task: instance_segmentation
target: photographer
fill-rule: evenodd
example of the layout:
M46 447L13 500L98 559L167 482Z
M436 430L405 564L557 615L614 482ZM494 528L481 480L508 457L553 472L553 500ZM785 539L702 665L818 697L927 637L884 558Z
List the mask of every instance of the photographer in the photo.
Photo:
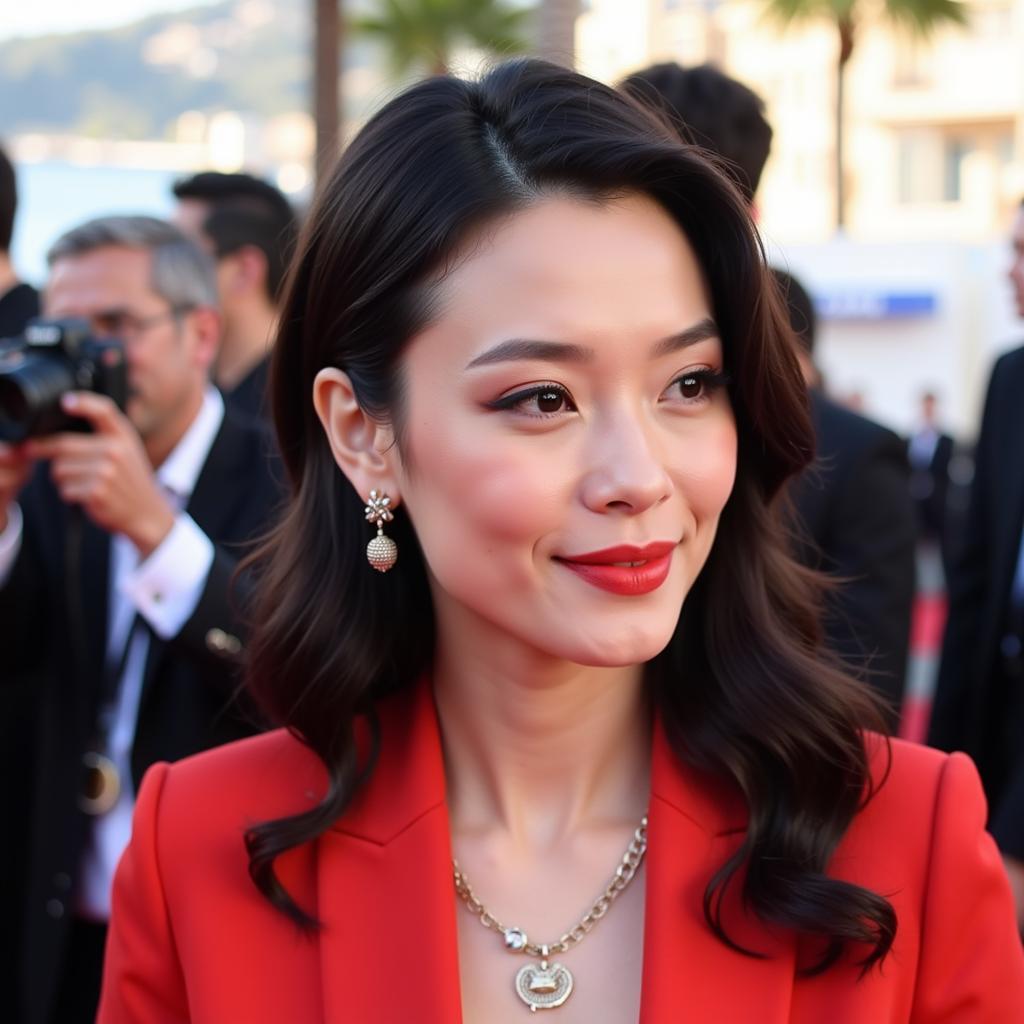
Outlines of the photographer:
M89 432L62 431L0 448L0 639L6 669L35 672L38 728L31 769L35 790L24 907L22 983L23 1019L36 1024L94 1019L113 870L128 838L135 791L145 770L152 762L174 760L254 731L252 721L234 702L244 635L241 618L245 595L230 585L244 544L266 527L277 497L262 426L227 409L207 375L217 352L220 326L212 267L206 257L174 227L150 217L114 217L95 220L65 234L51 249L44 312L48 318L83 317L95 336L123 342L128 384L125 412L106 394L69 390L59 398L65 414L87 423Z

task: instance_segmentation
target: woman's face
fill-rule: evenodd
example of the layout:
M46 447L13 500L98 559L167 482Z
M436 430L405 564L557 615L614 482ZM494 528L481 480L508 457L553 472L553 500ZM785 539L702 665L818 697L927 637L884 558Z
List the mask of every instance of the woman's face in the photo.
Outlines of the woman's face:
M628 665L646 661L663 649L674 631L684 599L706 560L735 477L737 440L734 420L723 378L723 356L700 267L685 236L665 211L646 197L630 197L598 205L561 197L542 201L492 228L442 282L442 315L411 342L403 358L405 428L402 456L394 456L401 502L411 518L426 557L440 627L502 634L545 654L584 665Z

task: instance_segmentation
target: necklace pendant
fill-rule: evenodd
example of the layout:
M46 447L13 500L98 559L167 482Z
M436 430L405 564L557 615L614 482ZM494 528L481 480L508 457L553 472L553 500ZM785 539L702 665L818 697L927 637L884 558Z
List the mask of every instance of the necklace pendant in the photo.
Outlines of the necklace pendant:
M559 962L549 963L545 958L539 965L527 964L518 971L515 978L515 990L520 999L530 1008L531 1012L560 1007L568 999L573 989L574 980L570 971Z

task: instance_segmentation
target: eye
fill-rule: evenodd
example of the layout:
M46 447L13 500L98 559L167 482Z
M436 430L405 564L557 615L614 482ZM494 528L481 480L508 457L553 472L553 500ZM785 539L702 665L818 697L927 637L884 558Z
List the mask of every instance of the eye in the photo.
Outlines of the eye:
M680 400L683 405L698 405L710 400L714 393L727 384L728 379L724 373L705 368L685 372L675 379L666 391L667 400Z
M508 410L536 417L553 417L562 413L578 411L568 391L559 385L547 383L520 390L491 402L488 407L495 410Z
M536 394L535 398L537 409L544 414L560 412L567 404L567 397L564 392L552 389Z
M682 397L688 399L697 399L704 393L704 380L695 374L691 374L680 378L677 382Z

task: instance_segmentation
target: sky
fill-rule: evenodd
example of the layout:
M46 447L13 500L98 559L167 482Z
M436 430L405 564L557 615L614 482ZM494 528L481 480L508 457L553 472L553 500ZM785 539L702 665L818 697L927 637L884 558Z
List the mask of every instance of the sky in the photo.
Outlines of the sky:
M93 0L85 4L80 0L41 0L35 3L23 3L18 0L0 0L0 40L14 36L37 35L111 27L131 22L153 13L208 5L214 0Z

